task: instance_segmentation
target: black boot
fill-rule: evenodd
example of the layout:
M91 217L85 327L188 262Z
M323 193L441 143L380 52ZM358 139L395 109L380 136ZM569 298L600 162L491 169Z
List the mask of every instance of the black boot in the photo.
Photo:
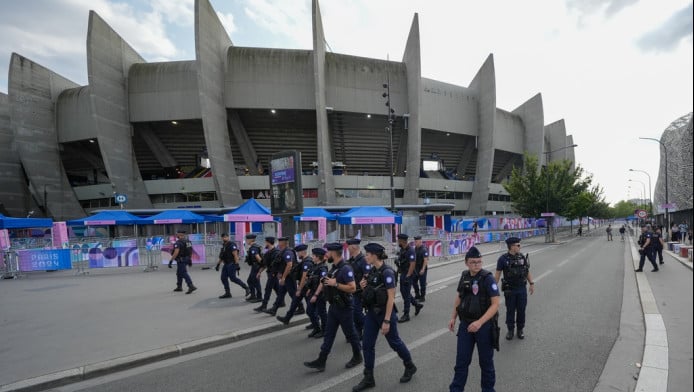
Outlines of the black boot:
M177 286L173 291L176 292L181 292L183 291L181 286Z
M305 314L305 310L303 306L304 305L299 305L296 311L295 310L295 315L298 315Z
M398 323L402 323L410 321L410 318L408 313L404 313L402 317L398 320Z
M192 286L189 286L187 292L186 290L185 294L190 294L194 292L196 289L197 291L197 287L194 286L194 285L190 285Z
M406 361L408 362L404 362L405 368L404 374L403 375L400 379L400 383L405 383L409 382L414 374L416 373L417 369L413 362L411 361Z
M417 316L420 312L424 305L423 305L420 303L415 303L415 316Z
M519 328L517 332L517 337L522 340L525 336L524 335L523 329L521 329Z
M319 328L314 328L310 334L309 333L308 338L313 338L321 332L321 329Z
M252 297L250 289L247 285L244 289L245 291L245 296L248 300L249 299Z
M355 386L352 389L353 392L358 392L375 387L375 381L373 375L373 369L367 369L365 368L363 373L364 375L363 379Z
M277 311L278 307L273 305L273 307L269 309L264 310L263 312L272 316L275 316Z
M423 294L420 299L419 302L424 303L425 301L425 294Z
M346 363L345 367L348 368L352 368L362 363L363 359L362 358L361 350L353 347L353 356L350 360L350 361Z
M230 292L226 292L226 293L218 297L218 298L222 299L227 298L232 298L232 294L231 296Z
M262 303L264 304L260 304L262 305L258 307L253 309L256 312L264 312L266 309L266 304Z
M322 338L325 336L325 332L324 328L320 328L318 333L313 336L313 337L317 339Z
M248 301L251 303L256 303L261 302L263 301L262 296L258 295L255 297L250 297L252 298Z
M514 331L512 328L510 329L509 329L506 335L506 340L509 340L513 339Z
M290 321L290 318L286 316L276 316L277 320L281 322L285 325L288 325Z
M319 328L311 324L309 324L305 326L305 329L308 330L312 330L319 329Z
M325 366L327 358L328 355L321 352L316 360L309 362L304 362L304 366L305 366L309 368L316 369L317 371L322 372L325 370Z

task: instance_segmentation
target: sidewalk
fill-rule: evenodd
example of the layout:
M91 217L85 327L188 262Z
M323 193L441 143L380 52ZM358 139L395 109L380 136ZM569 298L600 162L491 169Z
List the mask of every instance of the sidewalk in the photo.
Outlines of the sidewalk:
M29 273L22 279L0 281L0 326L3 332L0 342L0 392L15 390L40 390L96 377L168 358L187 354L285 328L272 317L252 312L252 305L243 299L243 289L232 284L233 299L216 299L222 292L219 275L214 269L202 270L197 266L191 270L192 279L199 290L190 295L171 292L175 285L175 269L161 268L157 271L144 273L142 267L91 270L89 275L75 275L73 271ZM505 242L476 245L486 257L506 251ZM464 254L431 263L431 269L462 261ZM544 244L544 236L523 239L523 245ZM306 315L292 319L292 325L307 323ZM240 276L245 281L249 268L243 264ZM557 234L557 240L566 239L568 232Z

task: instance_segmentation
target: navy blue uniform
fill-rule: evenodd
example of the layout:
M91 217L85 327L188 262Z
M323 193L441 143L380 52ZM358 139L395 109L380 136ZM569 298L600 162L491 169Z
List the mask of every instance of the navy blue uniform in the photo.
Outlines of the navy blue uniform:
M457 351L454 377L449 388L450 392L456 392L463 391L468 377L468 371L475 345L477 345L481 375L481 387L483 392L493 392L495 383L495 372L493 360L493 354L492 319L485 322L476 333L471 333L467 330L469 325L480 318L487 310L491 302L491 297L499 296L499 292L494 278L490 272L482 270L473 277L466 270L461 277L457 290L461 301L461 305L464 311L459 314L461 319L457 335Z
M301 305L304 299L307 288L306 287L302 288L302 292L299 296L295 294L298 289L297 283L305 271L307 274L313 264L311 257L306 257L300 262L294 262L294 265L287 278L287 281L291 280L295 286L293 292L287 291L292 298L289 308L285 316L288 322L292 318L296 311Z
M412 282L416 297L415 299L421 298L424 299L426 295L426 290L427 278L428 266L422 274L420 272L424 266L424 259L429 257L428 250L424 244L420 246L415 248L416 261L415 265L415 269Z
M664 264L662 250L663 252L663 246L661 242L662 235L660 233L656 232L654 234L653 232L651 239L651 243L653 246L653 258L655 262L656 256L658 256L659 264Z
M279 283L276 272L274 268L276 258L279 257L279 250L273 247L264 254L263 258L263 262L266 269L267 278L264 295L262 303L262 308L266 307L270 299L273 289L278 296L279 294Z
M414 273L409 278L407 275L411 264L416 264L416 256L414 250L408 246L400 249L398 264L400 276L400 292L404 303L403 314L408 315L411 304L417 306L417 302L411 294L411 288L412 284L411 282L414 278Z
M176 260L177 266L177 270L176 274L177 278L177 282L176 286L180 288L184 279L188 287L192 287L193 283L191 278L187 271L187 266L192 263L191 254L192 256L192 244L188 241L182 239L178 239L174 244L174 253L178 248L179 252Z
M309 289L306 293L307 307L306 311L314 330L319 329L325 329L327 324L327 315L326 302L324 294L322 291L316 297L316 301L311 304L310 299L315 293L320 284L321 279L328 275L328 268L325 262L312 266L312 267L307 276L307 281L306 285Z
M366 315L364 319L363 351L364 355L364 368L373 370L375 361L375 346L378 335L384 320L386 311L385 307L386 303L382 300L373 304L367 301L368 306ZM367 285L375 290L383 290L385 291L376 297L387 299L387 290L391 289L395 289L397 279L395 271L384 263L380 269L372 269L367 279ZM397 311L394 304L390 316L390 326L389 331L385 337L389 345L398 355L404 362L411 362L411 355L405 344L399 336L397 328Z
M363 254L359 253L355 257L351 257L347 262L353 270L354 274L354 278L357 288L353 296L353 314L355 326L357 333L361 336L363 332L364 322L364 317L363 308L361 300L361 292L362 290L360 284L362 278L369 273L370 267L367 263Z
M286 295L288 294L292 303L295 297L297 288L297 284L296 280L292 278L291 274L288 274L282 285L280 281L287 265L292 266L297 262L296 254L292 248L287 247L280 251L280 255L274 266L274 270L276 271L278 290L277 297L272 307L280 307L284 302Z
M237 273L240 269L240 267L236 261L234 252L238 252L238 247L235 242L229 241L224 243L219 257L222 260L223 264L221 275L221 279L226 293L230 293L229 280L240 286L245 290L248 291L248 287L242 280L237 277Z
M526 285L529 268L529 264L525 257L521 254L513 255L507 253L499 257L496 269L498 271L503 271L503 279L504 283L502 286L504 293L506 308L506 325L511 332L516 325L519 331L525 327L525 315L527 303L527 290Z
M321 354L327 356L330 352L335 339L338 327L341 327L348 340L352 346L353 352L357 352L361 351L361 347L354 324L351 295L332 287L325 286L322 290L325 293L326 299L330 304L328 312L327 322L323 344L321 346ZM333 264L333 267L329 274L335 278L338 284L348 284L354 281L354 274L350 266L341 260L338 264Z
M247 252L246 259L246 263L250 265L250 272L247 281L251 294L251 297L253 298L262 299L262 291L260 279L256 277L262 266L262 260L258 262L256 256L261 255L261 248L256 243L252 243L249 247Z
M639 266L639 270L642 270L645 263L645 259L648 258L654 269L654 270L658 270L658 266L655 261L655 246L654 241L658 239L653 239L653 233L647 231L642 233L637 243L641 246L640 255ZM648 246L643 247L649 239L651 240Z

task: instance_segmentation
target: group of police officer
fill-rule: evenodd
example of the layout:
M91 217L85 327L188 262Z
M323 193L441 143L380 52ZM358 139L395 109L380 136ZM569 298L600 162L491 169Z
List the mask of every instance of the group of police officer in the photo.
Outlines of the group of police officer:
M659 259L659 264L664 264L662 252L665 245L662 236L661 230L657 229L653 232L651 225L641 226L641 233L638 239L637 243L639 246L639 255L640 253L639 267L634 271L642 273L646 258L648 259L653 267L652 272L658 272L659 268L656 262L656 255Z

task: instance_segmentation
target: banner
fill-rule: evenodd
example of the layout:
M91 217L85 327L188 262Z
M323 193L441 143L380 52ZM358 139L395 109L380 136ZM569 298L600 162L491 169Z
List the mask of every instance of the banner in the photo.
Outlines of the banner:
M66 222L53 222L52 230L51 231L53 248L58 249L69 249L69 241L67 227Z
M11 245L10 239L9 237L9 233L7 229L0 229L0 249L5 250L9 249Z
M19 267L20 271L37 271L56 270L71 269L72 267L69 249L32 249L30 250L18 250L17 252L19 263Z

